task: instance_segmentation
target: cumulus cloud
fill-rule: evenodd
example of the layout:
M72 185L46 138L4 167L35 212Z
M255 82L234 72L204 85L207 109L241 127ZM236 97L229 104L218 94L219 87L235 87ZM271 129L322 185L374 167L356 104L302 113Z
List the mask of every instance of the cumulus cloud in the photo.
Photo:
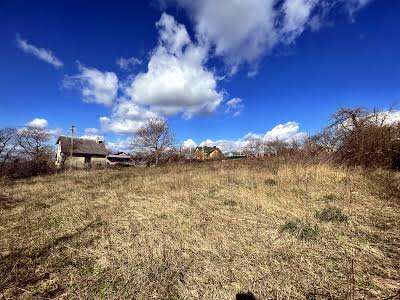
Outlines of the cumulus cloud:
M65 76L63 83L64 88L73 88L79 90L82 96L83 101L90 103L95 103L110 106L117 95L118 89L118 79L115 73L111 72L102 72L95 68L89 68L79 64L79 69L80 73L76 75L69 76Z
M88 134L97 134L99 133L99 129L97 128L85 128L85 133Z
M226 107L227 107L225 111L226 113L231 114L235 117L239 116L244 108L243 100L240 98L233 98L231 99L225 103Z
M48 121L46 119L42 118L36 118L26 124L26 126L31 127L40 128L38 129L43 129L47 128L48 125Z
M282 124L279 124L264 134L259 134L249 133L237 140L212 140L208 139L200 143L199 146L216 146L220 148L223 152L236 151L240 150L244 148L248 145L249 141L255 140L259 140L263 142L272 141L277 140L286 142L290 142L295 140L299 140L306 136L306 133L301 131L298 123L293 121Z
M183 144L183 148L186 149L192 149L196 147L197 145L192 139L188 139L184 141Z
M50 64L56 68L59 68L63 66L63 62L58 59L50 50L42 48L40 48L31 44L25 39L21 38L18 34L16 37L16 41L18 48L22 50L23 52L34 55L37 58Z
M291 121L286 123L277 125L273 129L269 131L264 135L263 140L268 141L275 140L277 139L283 141L288 142L292 140L297 140L303 137L304 137L305 133L304 132L300 132L299 129L300 128L298 123L293 121Z
M126 58L120 57L122 58L118 58L116 62L118 66L122 69L127 71L132 69L137 65L138 65L142 64L142 60L139 59L134 57Z
M104 136L100 135L84 135L79 138L82 138L94 140L98 140L97 139L101 141L104 141L105 140Z
M138 105L132 101L126 100L120 100L113 108L111 117L102 116L99 119L103 131L109 131L117 133L134 133L150 118L155 118L160 117L155 113L150 111Z
M194 114L209 113L214 112L220 104L223 98L223 93L217 90L217 81L213 72L207 69L205 65L208 58L208 48L200 42L196 44L190 38L184 25L177 23L173 17L164 12L156 25L159 31L159 44L153 51L148 64L148 69L146 73L140 73L135 76L130 84L126 87L125 92L126 96L136 103L144 106L148 106L153 111L168 115L181 113L187 118L191 118Z
M120 152L130 153L133 151L133 147L131 138L127 138L123 139L120 138L112 142L106 142L107 148L109 148L113 153Z
M343 7L352 15L373 0L283 0L279 1L273 0L248 0L244 1L236 0L221 0L217 1L211 0L194 1L188 0L159 0L163 7L173 4L183 7L195 24L195 32L204 43L208 44L215 54L223 59L229 70L230 75L236 73L240 66L244 64L250 66L249 75L254 75L258 64L264 55L271 53L277 46L291 44L308 28L316 31L324 25L324 19L335 6Z

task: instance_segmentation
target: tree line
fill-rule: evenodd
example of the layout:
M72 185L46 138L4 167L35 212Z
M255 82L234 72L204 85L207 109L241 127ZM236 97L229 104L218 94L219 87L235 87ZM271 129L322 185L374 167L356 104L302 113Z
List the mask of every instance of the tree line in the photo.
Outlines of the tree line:
M241 150L249 156L257 157L261 153L280 158L305 161L331 163L349 166L359 166L400 170L400 120L393 118L393 111L370 110L362 108L342 108L332 115L328 125L317 134L286 142L280 140L264 141L260 139L250 139ZM32 127L27 127L22 129L8 128L0 128L0 175L18 178L55 172L54 161L54 147L50 144L51 136L47 131ZM149 119L135 134L131 141L134 151L131 156L147 161L150 165L184 160L184 149L175 146L175 136L165 119Z

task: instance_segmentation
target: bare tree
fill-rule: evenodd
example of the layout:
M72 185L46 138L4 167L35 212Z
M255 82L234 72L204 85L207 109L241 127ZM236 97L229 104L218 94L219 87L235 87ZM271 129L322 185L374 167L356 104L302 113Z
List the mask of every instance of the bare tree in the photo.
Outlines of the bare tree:
M326 128L334 138L334 143L333 152L335 160L350 165L357 165L387 167L397 169L400 167L400 123L397 121L390 120L390 116L392 109L386 112L377 110L371 110L359 108L350 109L348 108L342 108L332 116L331 124Z
M16 147L16 142L17 130L14 128L1 128L0 131L0 168L2 168L5 164L12 156L15 151Z
M49 145L50 137L50 133L39 128L32 127L28 127L22 129L18 131L18 145L20 148L22 153L21 154L32 160L38 160L47 159L51 153L51 146Z
M142 153L147 155L154 159L156 165L158 165L161 157L166 153L168 149L171 149L174 143L175 139L175 135L170 131L168 123L164 120L157 118L150 118L136 133L135 137L132 141L132 145L136 148L136 152Z
M246 144L242 149L243 153L247 154L245 155L256 156L262 152L263 148L263 143L261 139L259 138L250 138L246 143Z

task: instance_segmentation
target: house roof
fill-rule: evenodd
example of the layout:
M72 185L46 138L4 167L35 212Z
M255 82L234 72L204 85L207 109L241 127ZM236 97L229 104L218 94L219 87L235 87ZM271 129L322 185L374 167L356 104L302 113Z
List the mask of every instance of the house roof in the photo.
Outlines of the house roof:
M107 156L108 152L105 146L104 142L99 142L95 140L91 139L81 138L73 138L73 154L96 155L103 156ZM59 136L56 143L61 145L61 152L66 153L70 153L71 147L71 137L63 136Z
M112 155L107 155L107 158L125 159L131 159L130 155L124 154L110 154Z
M203 147L204 148L204 152L207 154L209 154L213 152L214 150L221 151L220 149L215 146L214 147L204 146L204 147L202 146L200 147L196 147L195 151L196 150L203 151Z

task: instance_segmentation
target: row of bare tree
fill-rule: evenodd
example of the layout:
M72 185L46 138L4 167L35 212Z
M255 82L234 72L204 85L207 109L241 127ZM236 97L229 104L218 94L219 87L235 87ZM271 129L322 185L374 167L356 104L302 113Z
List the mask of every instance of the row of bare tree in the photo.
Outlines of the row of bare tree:
M295 159L304 159L329 162L351 166L378 167L393 169L400 169L400 121L398 112L390 111L369 110L360 108L349 109L344 107L333 114L329 123L321 132L315 135L305 137L301 140L293 140L289 142L285 142L277 140L264 142L259 139L250 140L243 150L244 153L256 156L259 153L267 153L268 155L289 157Z
M38 128L30 127L20 129L12 128L0 128L0 175L5 175L16 178L28 177L41 174L45 174L53 171L53 165L52 161L54 156L53 149L49 143L50 141L50 135L48 132Z

